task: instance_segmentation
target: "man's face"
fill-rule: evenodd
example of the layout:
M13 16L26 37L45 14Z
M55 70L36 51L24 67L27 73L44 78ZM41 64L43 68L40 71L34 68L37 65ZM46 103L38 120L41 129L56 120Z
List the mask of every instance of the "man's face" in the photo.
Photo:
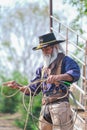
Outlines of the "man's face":
M44 61L44 67L48 67L57 57L58 52L57 49L57 47L56 49L53 45L53 47L48 47L42 48L43 55Z
M49 47L42 48L43 55L51 55L53 51L53 47L47 46Z

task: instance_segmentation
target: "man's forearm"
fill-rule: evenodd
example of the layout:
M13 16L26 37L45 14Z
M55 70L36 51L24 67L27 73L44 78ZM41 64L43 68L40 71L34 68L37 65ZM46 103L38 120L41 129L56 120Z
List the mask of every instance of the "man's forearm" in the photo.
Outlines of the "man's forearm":
M70 75L66 73L64 74L62 74L58 75L58 79L61 80L68 81L72 82L73 81L73 77Z
M47 81L47 83L54 83L60 81L64 80L62 81L68 81L72 82L73 81L73 77L66 73L64 74L56 75L52 75L48 76Z

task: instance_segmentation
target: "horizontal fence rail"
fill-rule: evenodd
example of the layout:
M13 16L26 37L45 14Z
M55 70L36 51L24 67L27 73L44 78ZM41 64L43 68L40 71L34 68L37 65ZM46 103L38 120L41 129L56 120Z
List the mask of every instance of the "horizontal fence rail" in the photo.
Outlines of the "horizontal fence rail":
M50 19L52 20L53 24L53 25L51 24L50 30L54 32L56 36L59 36L66 40L65 42L66 44L64 48L65 48L64 53L65 51L65 54L70 56L77 61L80 66L81 72L81 74L80 79L78 83L73 83L72 86L73 90L70 90L73 92L74 91L76 95L78 92L78 97L76 98L76 102L78 106L78 108L84 111L85 114L87 111L87 41L80 35L79 35L73 30L69 27L68 27L62 23L56 18L54 16L50 15ZM77 118L82 124L82 126L84 126L81 130L85 130L87 130L87 118L85 115L84 118L79 114L77 114ZM74 126L76 130L80 130L79 128L78 127L76 123L75 126ZM71 48L70 50L70 45L72 49L73 48L74 51L73 52ZM73 108L72 111L74 111ZM71 98L72 100L72 97Z

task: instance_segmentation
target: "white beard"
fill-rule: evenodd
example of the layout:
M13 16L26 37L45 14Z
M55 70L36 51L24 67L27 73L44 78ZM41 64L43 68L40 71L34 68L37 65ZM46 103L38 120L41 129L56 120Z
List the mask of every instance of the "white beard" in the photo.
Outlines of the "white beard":
M58 53L58 50L55 48L54 47L52 55L45 55L43 56L44 60L44 68L49 66L57 57Z

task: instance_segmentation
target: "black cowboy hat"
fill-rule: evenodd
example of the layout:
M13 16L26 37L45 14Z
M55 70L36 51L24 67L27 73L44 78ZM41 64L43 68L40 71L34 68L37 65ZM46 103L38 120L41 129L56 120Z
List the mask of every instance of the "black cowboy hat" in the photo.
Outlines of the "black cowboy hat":
M50 33L43 35L39 37L39 45L37 47L33 47L33 50L37 50L50 46L57 44L58 44L65 41L66 40L56 40L56 39L53 32L51 33Z

